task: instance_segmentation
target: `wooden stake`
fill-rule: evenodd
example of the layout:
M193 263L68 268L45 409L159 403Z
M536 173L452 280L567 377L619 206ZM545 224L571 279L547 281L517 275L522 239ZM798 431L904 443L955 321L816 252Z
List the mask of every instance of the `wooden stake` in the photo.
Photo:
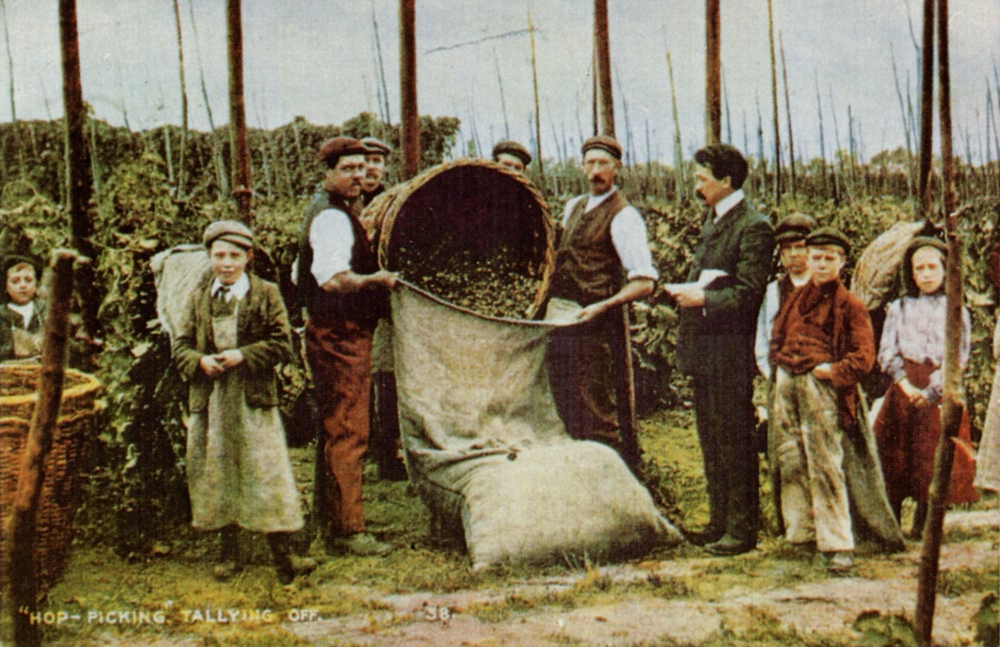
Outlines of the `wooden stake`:
M236 201L241 220L249 227L253 228L253 213L251 181L244 94L241 0L227 0L227 32L229 75L230 115L230 141L232 160L232 172L233 194Z
M613 93L611 74L608 10L608 0L595 0L594 7L594 32L595 54L596 59L595 72L598 95L599 132L604 135L615 137Z
M417 71L415 21L415 0L400 0L399 18L400 26L400 69L401 91L401 131L403 166L403 179L407 180L415 176L419 170L420 146L420 132L417 101Z
M44 462L51 448L58 420L67 354L69 321L73 292L73 266L78 254L68 250L60 250L53 253L54 269L44 333L37 402L34 409L20 467L15 495L5 532L11 549L8 573L9 592L9 607L12 614L15 645L19 647L35 647L41 644L40 622L32 622L32 614L37 613L37 587L34 556L36 519L40 496L45 477Z
M948 241L948 257L946 261L946 317L943 391L941 409L941 435L936 449L934 471L930 487L927 518L925 523L918 579L918 593L915 617L915 634L920 645L931 645L937 580L944 521L955 449L953 439L957 437L963 414L961 350L962 322L962 248L957 222L961 214L956 212L957 201L952 143L948 30L948 0L938 0L938 63L940 90L940 112L944 192L943 202L947 215L945 225Z
M775 205L780 205L782 190L782 175L778 96L775 49L772 0L768 0L768 16L772 95L774 142L775 171L774 178L774 195Z
M721 50L720 0L706 0L706 144L717 143L721 141Z
M921 217L928 221L932 220L932 198L930 181L932 168L933 111L934 15L934 0L924 0L922 53L921 62L921 88L919 166L918 194L921 202Z
M545 179L541 139L540 116L540 103L537 70L536 48L535 43L535 32L529 11L527 17L530 37L535 111L534 110L536 141L536 158L539 174L539 186L544 192L546 183Z

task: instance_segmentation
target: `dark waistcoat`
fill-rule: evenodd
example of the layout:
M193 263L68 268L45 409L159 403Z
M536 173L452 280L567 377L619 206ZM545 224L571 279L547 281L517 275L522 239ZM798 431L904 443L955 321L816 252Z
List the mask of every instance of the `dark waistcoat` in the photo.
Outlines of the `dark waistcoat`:
M624 270L611 238L611 224L614 217L629 204L617 190L594 209L585 212L587 198L580 199L570 216L556 253L555 263L550 296L571 300L585 306L602 300L618 292L624 283Z
M312 273L311 268L314 256L314 251L309 241L309 235L314 218L328 207L343 211L349 218L354 239L351 251L350 270L358 274L372 274L379 269L377 255L368 240L366 233L350 203L335 194L329 194L327 205L321 209L311 206L307 213L300 236L298 273L301 299L311 317L324 322L352 321L364 328L374 329L378 319L388 313L387 295L383 289L365 290L349 293L334 293L325 291L320 287Z

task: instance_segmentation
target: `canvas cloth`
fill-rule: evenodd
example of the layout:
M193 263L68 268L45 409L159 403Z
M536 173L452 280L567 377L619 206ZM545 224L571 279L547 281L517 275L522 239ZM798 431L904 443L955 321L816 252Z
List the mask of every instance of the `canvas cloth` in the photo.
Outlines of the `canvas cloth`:
M452 306L401 281L391 297L401 432L409 474L439 527L462 535L475 568L502 562L543 562L574 557L618 559L682 540L677 530L655 509L651 497L613 450L595 442L571 440L565 431L554 405L544 361L547 336L553 328L566 323L517 321L488 318Z
M995 370L990 398L977 458L977 464L974 485L980 488L1000 491L1000 371ZM994 329L993 348L994 364L1000 357L1000 319Z

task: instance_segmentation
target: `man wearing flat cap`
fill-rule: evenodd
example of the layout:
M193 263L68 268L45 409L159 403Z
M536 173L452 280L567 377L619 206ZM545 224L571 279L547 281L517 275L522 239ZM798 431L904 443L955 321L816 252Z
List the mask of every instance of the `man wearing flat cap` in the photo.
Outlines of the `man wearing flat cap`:
M756 423L752 397L755 372L754 345L757 317L771 269L775 235L769 222L745 198L742 188L749 168L743 155L732 145L716 143L696 151L696 193L708 206L687 282L665 287L681 309L678 340L678 362L683 371L692 376L697 429L703 456L709 506L709 522L702 532L688 534L688 539L716 555L734 555L755 549L758 528L758 460L754 437Z
M524 174L525 168L532 162L532 157L529 151L522 145L516 141L504 140L497 143L492 150L492 160L518 173Z
M367 207L372 201L386 190L383 181L386 171L386 161L392 150L384 141L371 136L360 139L367 152L365 153L366 173L362 181L361 198L363 207Z
M306 352L313 374L322 423L318 454L326 461L325 487L316 489L325 495L316 504L328 522L327 550L369 555L387 553L391 548L366 532L362 500L362 467L368 444L372 333L379 318L387 313L387 289L393 287L396 275L379 269L376 254L359 219L356 206L366 172L366 147L357 139L338 136L322 144L318 158L327 166L324 188L328 196L325 210L307 216L300 241L297 280L308 315L306 326Z
M615 338L622 334L623 306L652 293L659 274L653 263L643 218L614 185L621 163L621 147L612 137L596 136L586 140L582 146L583 164L590 186L590 194L571 199L564 211L545 317L551 320L570 318L578 324L557 329L550 338L547 359L555 402L569 435L574 438L602 442L622 452L623 439L621 435L615 388Z

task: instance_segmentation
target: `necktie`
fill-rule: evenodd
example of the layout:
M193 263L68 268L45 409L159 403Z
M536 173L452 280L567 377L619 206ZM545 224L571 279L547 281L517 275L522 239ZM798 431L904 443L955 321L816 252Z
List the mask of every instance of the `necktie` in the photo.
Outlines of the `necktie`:
M212 316L223 316L233 314L233 300L228 286L221 286L217 291L212 300Z

